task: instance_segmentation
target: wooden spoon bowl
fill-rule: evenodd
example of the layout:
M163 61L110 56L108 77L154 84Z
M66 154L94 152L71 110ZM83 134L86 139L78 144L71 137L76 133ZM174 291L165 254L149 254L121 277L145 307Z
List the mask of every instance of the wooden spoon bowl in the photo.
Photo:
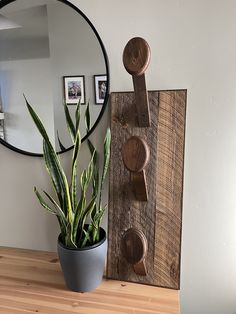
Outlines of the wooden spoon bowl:
M140 172L144 169L148 162L150 157L150 151L148 146L146 142L140 137L136 136L132 136L123 144L122 151L122 156L124 164L127 169L132 172Z
M139 76L143 74L146 70L150 62L150 48L148 44L144 39L139 37L135 37L130 40L129 41L126 45L123 54L123 62L124 66L128 73L129 73L134 76Z

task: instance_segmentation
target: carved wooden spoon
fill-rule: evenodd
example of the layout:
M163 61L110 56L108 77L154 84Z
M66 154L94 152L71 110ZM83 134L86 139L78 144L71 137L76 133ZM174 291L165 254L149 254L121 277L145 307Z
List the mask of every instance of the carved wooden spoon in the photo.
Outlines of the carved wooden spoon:
M139 37L135 37L128 42L124 50L123 55L123 62L124 66L128 73L132 75L134 88L135 96L136 107L138 115L138 122L140 127L149 127L151 123L150 118L149 105L145 79L145 72L150 62L150 47L144 39Z

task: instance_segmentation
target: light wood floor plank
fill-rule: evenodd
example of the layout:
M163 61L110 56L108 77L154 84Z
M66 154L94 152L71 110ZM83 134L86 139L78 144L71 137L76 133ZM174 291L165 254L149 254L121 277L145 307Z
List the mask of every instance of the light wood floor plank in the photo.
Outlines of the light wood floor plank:
M89 293L84 294L72 292L66 289L59 262L56 254L54 253L0 247L0 314L24 314L29 313L52 314L71 314L75 313L88 314L179 314L179 295L178 291L137 284L104 279L101 285L95 290Z

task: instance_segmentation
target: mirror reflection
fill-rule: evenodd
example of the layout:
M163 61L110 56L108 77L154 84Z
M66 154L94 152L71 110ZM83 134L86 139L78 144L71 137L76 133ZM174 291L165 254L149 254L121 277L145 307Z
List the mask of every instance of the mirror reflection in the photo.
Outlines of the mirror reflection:
M86 103L90 102L91 126L95 124L103 108L107 89L107 82L106 63L101 45L94 31L84 17L72 7L65 3L55 0L17 0L1 8L0 15L0 136L5 142L18 149L28 152L37 154L42 153L42 141L26 109L23 93L43 121L58 152L61 151L60 141L66 149L72 146L65 120L63 104L66 103L72 116L74 116L76 104L80 99L82 116L86 108ZM84 119L81 119L80 130L83 138L86 134Z

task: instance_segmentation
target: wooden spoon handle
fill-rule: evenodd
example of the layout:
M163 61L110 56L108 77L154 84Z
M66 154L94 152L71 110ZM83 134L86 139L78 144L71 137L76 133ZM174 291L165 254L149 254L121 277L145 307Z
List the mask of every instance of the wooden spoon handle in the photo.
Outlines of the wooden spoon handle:
M142 172L131 173L131 180L133 188L134 193L137 200L140 201L147 202L148 200L148 191L147 186L146 175L144 170L140 171Z
M133 265L134 272L139 275L142 276L146 276L147 274L147 270L146 266L145 259L139 263Z
M150 127L151 123L150 113L148 95L146 85L145 76L144 74L140 76L133 76L133 83L135 96L135 100L137 113L138 119L138 123L140 127Z

